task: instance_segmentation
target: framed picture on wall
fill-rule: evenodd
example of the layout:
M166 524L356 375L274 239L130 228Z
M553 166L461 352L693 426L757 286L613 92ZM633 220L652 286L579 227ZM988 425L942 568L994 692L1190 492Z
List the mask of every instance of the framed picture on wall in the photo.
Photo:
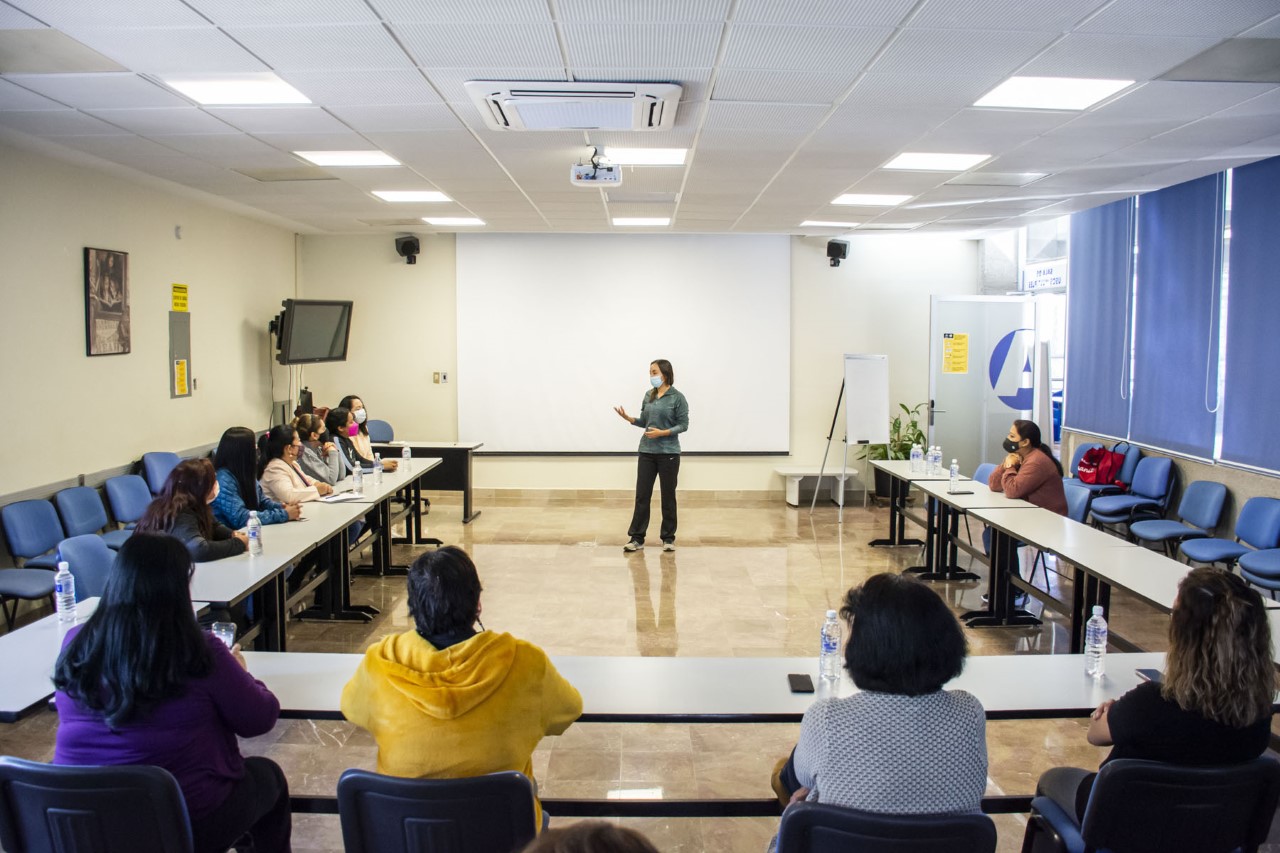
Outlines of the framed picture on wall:
M124 252L86 247L84 251L86 322L86 352L88 356L126 354L131 351L130 310L128 279L128 254Z

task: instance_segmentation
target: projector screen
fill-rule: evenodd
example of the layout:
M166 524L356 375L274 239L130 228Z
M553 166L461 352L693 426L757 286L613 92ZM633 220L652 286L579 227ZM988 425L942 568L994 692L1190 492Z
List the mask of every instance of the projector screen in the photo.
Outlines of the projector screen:
M459 234L457 239L458 411L460 440L485 442L484 452L531 453L634 453L642 433L612 412L619 404L635 417L649 387L649 362L663 357L673 364L676 386L688 399L691 426L680 438L684 452L787 454L790 446L790 242L787 236Z

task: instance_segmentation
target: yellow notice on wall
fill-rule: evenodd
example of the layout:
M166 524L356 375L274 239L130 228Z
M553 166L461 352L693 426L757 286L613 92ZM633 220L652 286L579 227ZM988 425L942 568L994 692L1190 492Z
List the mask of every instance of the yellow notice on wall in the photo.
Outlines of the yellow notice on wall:
M944 333L943 337L942 370L943 374L967 374L969 359L969 335L965 333Z
M174 392L175 396L187 396L190 392L188 384L188 361L185 359L176 359L174 362Z
M188 285L175 283L172 286L172 306L171 310L175 312L189 312L188 291Z

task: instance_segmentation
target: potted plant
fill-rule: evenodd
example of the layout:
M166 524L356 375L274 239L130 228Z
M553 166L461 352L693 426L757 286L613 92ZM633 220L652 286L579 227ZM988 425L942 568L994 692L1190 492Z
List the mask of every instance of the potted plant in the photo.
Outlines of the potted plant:
M876 444L868 445L859 457L871 460L905 460L910 458L911 448L918 443L923 449L927 440L920 423L926 403L921 403L911 407L899 403L901 412L890 419L889 444ZM877 497L886 498L890 497L890 487L891 483L889 475L879 469L875 469L875 493Z

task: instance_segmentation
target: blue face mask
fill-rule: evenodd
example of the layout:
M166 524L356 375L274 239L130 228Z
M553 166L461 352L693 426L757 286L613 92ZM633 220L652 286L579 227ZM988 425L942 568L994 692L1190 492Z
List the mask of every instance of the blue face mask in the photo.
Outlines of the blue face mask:
M662 383L663 385L664 378L661 374L650 377L651 384L655 389L661 387Z

